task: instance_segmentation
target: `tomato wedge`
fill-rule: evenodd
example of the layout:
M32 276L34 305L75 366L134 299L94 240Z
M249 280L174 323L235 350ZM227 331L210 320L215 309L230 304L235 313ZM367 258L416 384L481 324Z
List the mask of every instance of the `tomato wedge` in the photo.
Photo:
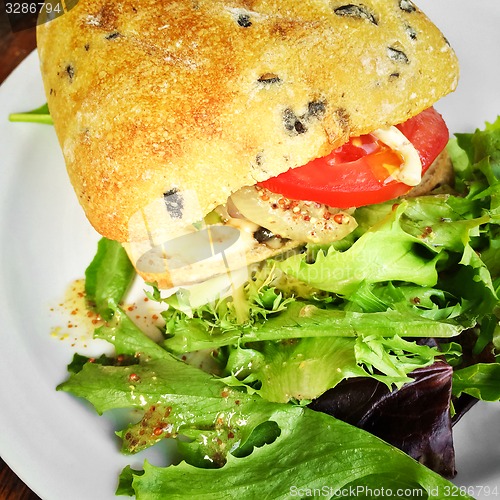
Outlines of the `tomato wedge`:
M371 134L349 139L348 143L338 148L325 157L316 159L301 167L296 168L260 183L262 187L291 199L314 201L334 207L343 208L356 207L378 203L396 198L408 192L412 187L391 179L391 171L399 168L402 161L400 155L381 142ZM449 131L441 115L433 108L429 108L397 127L413 145L419 154L422 165L422 174L426 171L446 145L449 138Z

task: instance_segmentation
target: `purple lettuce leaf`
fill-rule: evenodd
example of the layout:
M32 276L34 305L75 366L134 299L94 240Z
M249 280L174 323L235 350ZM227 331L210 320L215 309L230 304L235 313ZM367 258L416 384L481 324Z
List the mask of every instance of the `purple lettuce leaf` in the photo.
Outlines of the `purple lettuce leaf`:
M390 391L386 385L370 378L354 378L343 381L309 404L312 409L323 412L368 431L400 449L418 461L447 478L455 477L455 459L452 432L452 422L450 409L452 374L452 367L443 361L437 361L430 366L416 370L410 375L414 380L398 390Z

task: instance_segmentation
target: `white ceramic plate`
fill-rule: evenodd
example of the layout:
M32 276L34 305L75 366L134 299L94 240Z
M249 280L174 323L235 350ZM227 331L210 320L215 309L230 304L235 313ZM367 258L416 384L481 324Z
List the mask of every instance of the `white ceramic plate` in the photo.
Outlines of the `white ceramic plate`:
M52 127L32 124L11 124L6 121L8 113L34 108L45 102L36 55L32 54L0 88L0 432L0 455L38 495L47 500L110 500L114 498L117 476L125 465L141 466L144 456L124 457L119 454L117 441L112 437L115 424L112 418L100 418L84 403L66 394L55 391L55 386L66 378L66 366L75 350L70 339L66 341L50 335L54 327L62 325L67 320L49 309L61 300L69 283L80 277L94 254L98 235L91 229L78 205L67 177L57 141ZM445 33L461 60L462 77L458 92L442 100L437 107L444 115L452 131L471 131L500 114L500 29L500 3L496 0L420 0L419 4ZM474 487L469 491L478 498L500 497L500 404L476 406L456 427L457 475L456 484Z

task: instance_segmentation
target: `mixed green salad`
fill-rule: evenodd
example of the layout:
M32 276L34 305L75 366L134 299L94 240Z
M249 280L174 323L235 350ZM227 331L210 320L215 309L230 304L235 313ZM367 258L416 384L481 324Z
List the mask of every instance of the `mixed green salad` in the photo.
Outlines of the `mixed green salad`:
M466 490L456 488L447 480L455 474L451 427L476 400L496 401L500 399L500 331L499 327L500 255L500 119L473 134L457 134L447 147L455 168L455 183L427 195L359 208L354 213L359 228L342 240L329 245L308 245L301 253L270 260L250 270L249 279L236 293L218 298L201 306L193 305L188 288L166 298L153 284L147 284L146 296L164 306L162 340L154 341L129 318L122 304L135 273L121 245L103 238L85 275L88 306L106 321L93 335L114 344L116 355L90 359L77 354L69 366L70 377L57 388L89 401L100 414L116 409L130 409L130 421L119 433L123 454L135 454L165 439L176 439L177 453L173 464L162 468L146 462L142 471L128 467L121 473L116 494L146 499L175 498L277 498L319 496L339 498L398 496L402 498L468 498ZM48 122L48 110L39 109L35 120Z

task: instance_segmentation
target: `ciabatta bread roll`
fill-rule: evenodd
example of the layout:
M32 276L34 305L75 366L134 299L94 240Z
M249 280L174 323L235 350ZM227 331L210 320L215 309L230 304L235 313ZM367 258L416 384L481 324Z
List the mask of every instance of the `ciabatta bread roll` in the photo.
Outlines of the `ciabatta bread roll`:
M204 217L238 191L327 154L353 137L403 122L427 108L458 85L458 61L444 36L410 0L366 0L354 3L336 0L244 0L218 0L128 1L81 0L69 13L38 27L38 48L48 103L73 186L90 222L101 235L124 243L136 264L142 255L166 241L190 233ZM279 248L248 249L249 260L258 260L301 243L288 237ZM150 274L139 269L145 275L168 287L183 279L170 277L170 271ZM203 278L183 277L188 282Z

